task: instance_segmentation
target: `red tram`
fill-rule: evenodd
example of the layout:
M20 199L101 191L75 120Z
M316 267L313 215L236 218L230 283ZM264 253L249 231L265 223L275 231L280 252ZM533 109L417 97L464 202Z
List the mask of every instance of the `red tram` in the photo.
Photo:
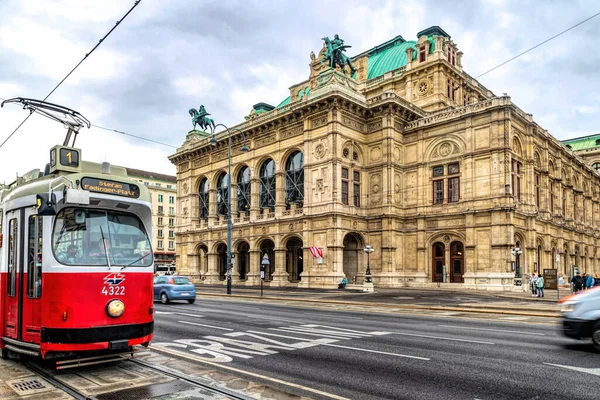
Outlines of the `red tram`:
M0 348L4 358L12 353L39 356L45 359L75 359L85 357L109 360L109 355L132 351L135 345L148 346L153 336L153 261L150 236L152 212L150 195L146 187L128 178L125 168L111 166L107 163L97 164L81 160L81 150L72 147L56 146L50 150L50 163L43 174L36 170L8 186L0 189L0 325L1 333Z

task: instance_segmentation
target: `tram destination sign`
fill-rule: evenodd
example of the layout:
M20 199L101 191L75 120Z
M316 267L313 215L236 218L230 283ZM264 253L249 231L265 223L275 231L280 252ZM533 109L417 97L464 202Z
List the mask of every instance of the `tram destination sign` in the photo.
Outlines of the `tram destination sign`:
M81 180L81 188L88 191L93 192L115 195L133 198L138 198L140 194L139 186L132 184L103 179L86 177Z

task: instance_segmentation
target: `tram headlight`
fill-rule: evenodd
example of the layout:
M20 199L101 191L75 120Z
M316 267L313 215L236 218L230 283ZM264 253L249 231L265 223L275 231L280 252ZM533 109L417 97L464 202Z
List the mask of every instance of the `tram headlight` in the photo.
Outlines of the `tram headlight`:
M115 299L110 301L109 301L106 307L106 312L109 317L116 318L120 316L124 313L124 304L121 300L117 300Z

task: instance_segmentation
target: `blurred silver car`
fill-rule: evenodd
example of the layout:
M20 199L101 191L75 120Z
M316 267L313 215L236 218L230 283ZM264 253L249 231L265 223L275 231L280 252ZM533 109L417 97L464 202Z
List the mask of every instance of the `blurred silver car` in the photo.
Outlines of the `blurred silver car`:
M600 287L580 292L576 294L563 298L558 302L561 306L561 312L563 316L563 332L566 336L577 339L590 338L592 339L595 349L600 352Z

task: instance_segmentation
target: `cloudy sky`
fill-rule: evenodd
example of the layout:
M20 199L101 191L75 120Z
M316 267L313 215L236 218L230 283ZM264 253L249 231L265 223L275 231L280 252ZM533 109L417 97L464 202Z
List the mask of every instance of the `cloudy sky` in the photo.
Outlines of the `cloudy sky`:
M240 123L258 101L276 105L289 95L288 87L309 77L309 54L322 48L320 38L338 33L351 47L349 55L357 54L398 35L414 41L418 31L437 24L450 34L463 52L463 68L474 77L600 11L598 1L448 0L333 1L175 0L145 0L48 100L79 111L96 125L179 146L192 126L187 110L204 104L215 120L230 126ZM0 0L0 98L25 97L43 99L133 4L134 0ZM600 54L596 45L600 16L483 77L479 81L498 95L508 93L516 103L559 140L600 132ZM80 133L77 146L82 148L83 158L175 175L175 169L166 159L175 149L92 127ZM0 150L0 182L12 182L16 175L46 165L49 148L63 141L65 132L61 125L35 115ZM0 143L9 135L28 113L13 104L0 109Z

